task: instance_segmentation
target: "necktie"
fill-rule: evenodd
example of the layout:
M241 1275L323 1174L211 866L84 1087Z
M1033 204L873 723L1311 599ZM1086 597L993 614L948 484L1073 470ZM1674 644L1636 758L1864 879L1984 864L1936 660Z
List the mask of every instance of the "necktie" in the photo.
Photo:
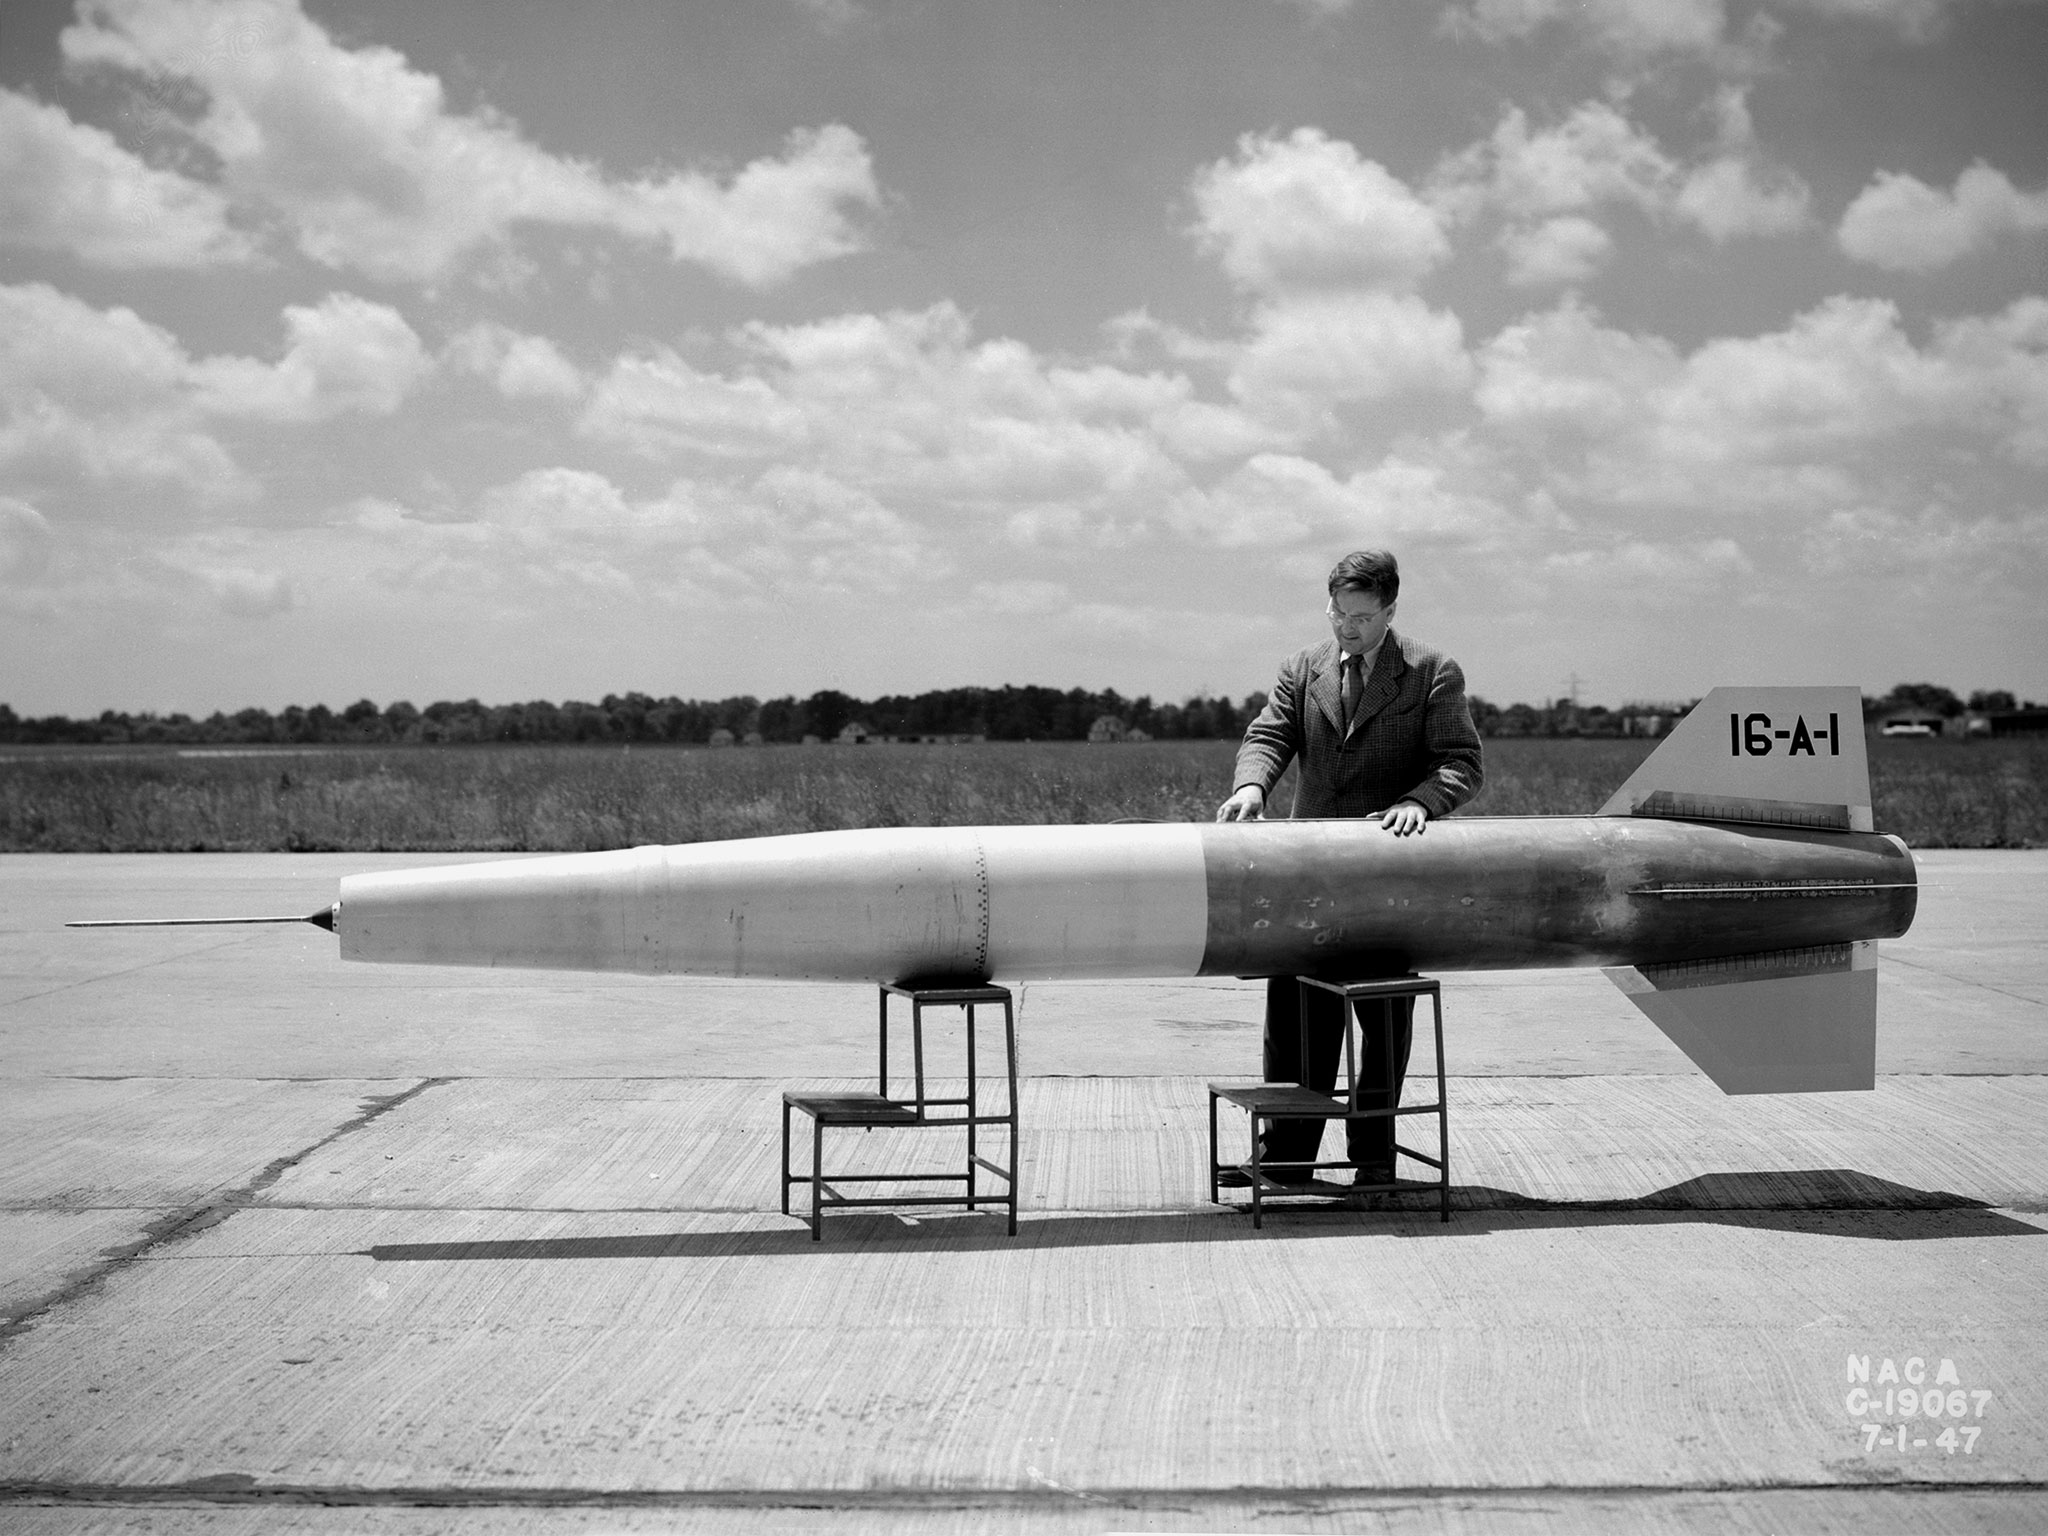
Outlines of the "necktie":
M1359 656L1352 654L1345 657L1343 662L1340 690L1345 733L1348 735L1352 727L1362 692L1361 661Z

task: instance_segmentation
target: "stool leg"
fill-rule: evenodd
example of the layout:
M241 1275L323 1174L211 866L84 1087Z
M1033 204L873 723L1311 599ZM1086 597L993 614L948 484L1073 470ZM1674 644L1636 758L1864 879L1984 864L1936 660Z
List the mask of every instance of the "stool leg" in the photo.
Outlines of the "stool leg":
M888 990L884 987L879 989L878 1064L878 1094L887 1098L889 1091L888 1066Z
M790 1175L790 1149L791 1107L785 1099L782 1109L781 1169L781 1211L786 1217L789 1213L789 1194L792 1181Z
M812 1217L812 1238L815 1243L822 1240L822 1143L825 1121L820 1117L814 1118L813 1131Z
M919 998L912 997L914 1071L914 1089L918 1120L923 1121L926 1117L926 1089L922 1029L922 1009L924 1004Z
M1006 1106L1009 1130L1008 1183L1008 1236L1015 1236L1018 1228L1019 1185L1021 1175L1019 1141L1020 1111L1017 1100L1016 1052L1014 1012L1009 995L1005 993L1002 1006L1004 1011L1007 1086Z
M1208 1117L1209 1125L1209 1196L1211 1203L1220 1203L1219 1182L1217 1094L1212 1090L1209 1095Z
M1435 1035L1437 1063L1440 1170L1440 1221L1447 1224L1450 1219L1450 1168L1446 1076L1441 996L1440 992L1433 995Z
M1252 1212L1254 1229L1262 1229L1262 1185L1263 1179L1261 1153L1260 1116L1254 1112L1251 1123L1252 1135L1251 1169L1252 1173ZM1267 1117L1269 1126L1271 1117Z
M977 1119L978 1111L977 1070L975 1045L976 1025L975 1005L971 1002L964 1005L966 1034L967 1082L967 1164L966 1207L971 1213L977 1209Z

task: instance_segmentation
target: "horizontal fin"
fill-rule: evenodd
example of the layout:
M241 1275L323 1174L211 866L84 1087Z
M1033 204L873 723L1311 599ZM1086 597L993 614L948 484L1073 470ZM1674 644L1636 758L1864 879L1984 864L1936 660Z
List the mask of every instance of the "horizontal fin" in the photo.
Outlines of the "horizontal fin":
M1672 964L1607 968L1605 972L1642 1012L1727 1094L1868 1090L1874 1087L1876 1030L1876 944L1866 941Z

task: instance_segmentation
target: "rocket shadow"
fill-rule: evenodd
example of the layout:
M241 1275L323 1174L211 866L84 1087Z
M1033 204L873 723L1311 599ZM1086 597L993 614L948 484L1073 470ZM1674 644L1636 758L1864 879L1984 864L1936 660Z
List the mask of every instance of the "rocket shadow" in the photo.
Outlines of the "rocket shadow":
M1483 1232L1508 1228L1710 1223L1758 1230L1855 1237L1884 1241L1924 1241L1974 1237L2048 1235L2048 1229L2008 1215L1983 1200L1942 1190L1923 1190L1850 1169L1810 1169L1705 1174L1638 1197L1582 1200L1548 1199L1485 1186L1452 1186L1452 1226ZM1436 1215L1436 1197L1406 1192L1389 1206L1413 1214Z
M997 1251L1203 1241L1286 1241L1377 1234L1408 1239L1467 1237L1509 1229L1712 1223L1758 1230L1896 1241L2043 1235L2048 1231L1966 1196L1911 1188L1850 1169L1708 1174L1638 1197L1615 1200L1550 1200L1481 1185L1452 1185L1452 1221L1441 1223L1434 1191L1410 1191L1364 1207L1345 1199L1268 1202L1265 1230L1254 1230L1245 1205L1120 1213L1023 1215L1017 1237L1007 1237L999 1211L922 1214L913 1226L893 1215L861 1210L828 1215L823 1242L813 1242L807 1225L791 1216L788 1226L707 1231L379 1244L358 1252L379 1263L825 1256L850 1251Z

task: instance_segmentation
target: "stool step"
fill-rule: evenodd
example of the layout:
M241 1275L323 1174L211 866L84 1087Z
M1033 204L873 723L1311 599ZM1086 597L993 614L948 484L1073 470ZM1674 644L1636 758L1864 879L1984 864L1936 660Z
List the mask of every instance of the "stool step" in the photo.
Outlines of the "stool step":
M1208 1087L1213 1094L1246 1110L1261 1113L1275 1112L1296 1117L1334 1116L1348 1114L1351 1108L1343 1097L1326 1093L1289 1083L1265 1083L1250 1085L1211 1083Z
M786 1105L821 1120L844 1124L896 1125L919 1123L915 1107L877 1094L859 1093L828 1095L787 1092L783 1096Z

